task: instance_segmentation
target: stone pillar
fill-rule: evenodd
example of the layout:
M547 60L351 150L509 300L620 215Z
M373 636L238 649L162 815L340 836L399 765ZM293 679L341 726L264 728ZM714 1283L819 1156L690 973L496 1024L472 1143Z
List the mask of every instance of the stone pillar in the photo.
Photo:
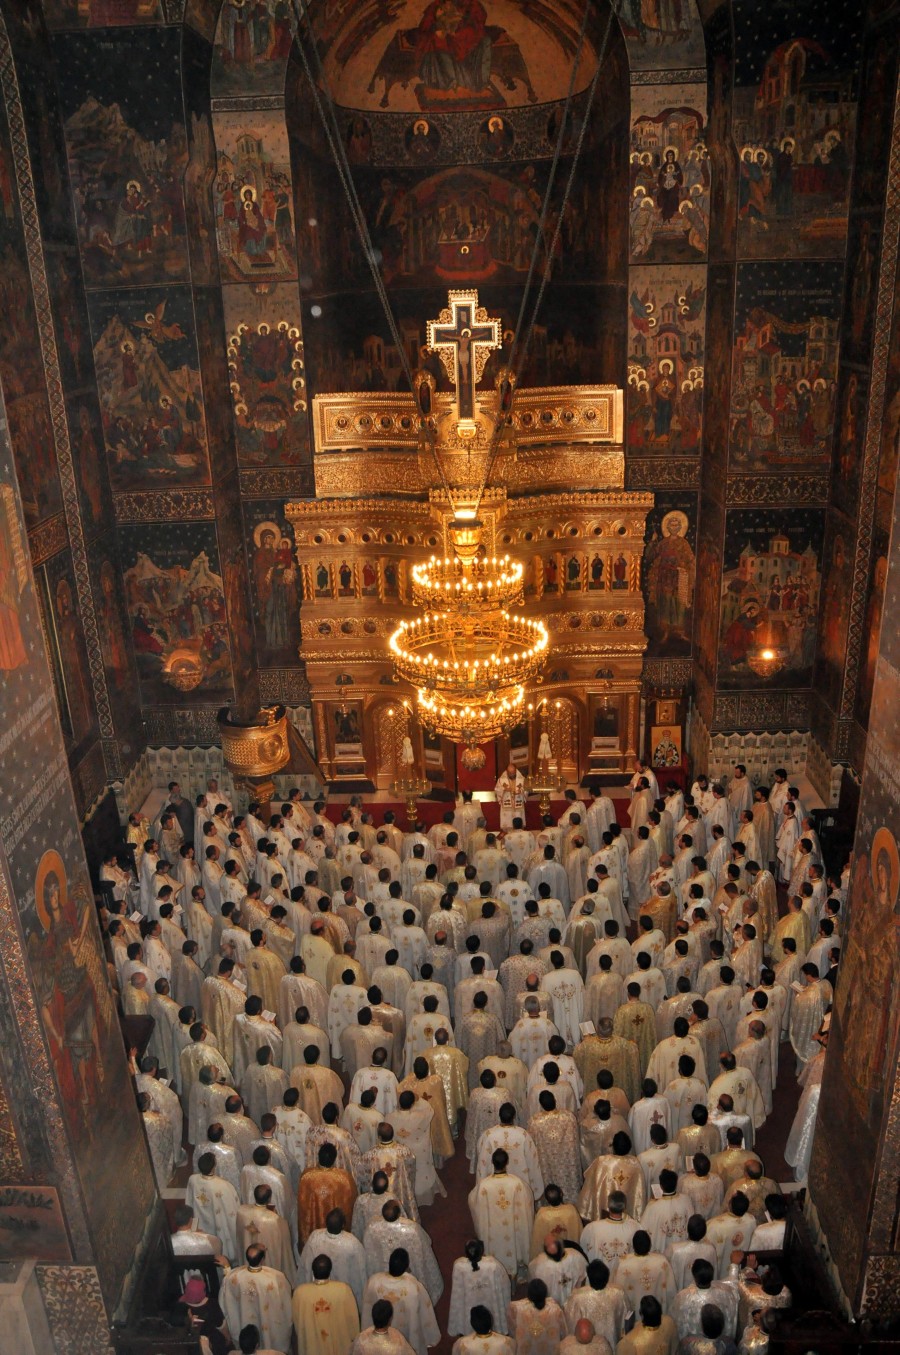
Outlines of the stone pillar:
M878 648L851 877L843 930L844 942L809 1178L812 1212L829 1250L835 1277L852 1312L876 1320L896 1315L900 1273L900 1229L898 1225L898 1192L900 1185L900 904L900 680L900 529L900 503L895 493L881 633ZM898 351L899 326L892 339L894 369Z
M43 636L3 401L0 395L0 867L0 1258L22 1268L0 1266L0 1348L11 1328L21 1339L14 1348L96 1354L108 1351L108 1324L128 1289L129 1275L157 1198L104 953ZM50 1340L36 1318L38 1289L49 1322Z

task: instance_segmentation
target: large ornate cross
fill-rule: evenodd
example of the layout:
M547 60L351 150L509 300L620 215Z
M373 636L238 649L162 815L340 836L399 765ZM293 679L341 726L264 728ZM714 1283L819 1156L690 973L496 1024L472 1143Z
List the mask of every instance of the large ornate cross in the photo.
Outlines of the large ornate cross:
M501 345L501 321L489 318L486 311L478 306L478 290L449 291L449 307L444 309L436 321L427 321L427 347L438 354L450 380L455 384L458 418L460 422L472 421L475 411L475 389L490 351Z

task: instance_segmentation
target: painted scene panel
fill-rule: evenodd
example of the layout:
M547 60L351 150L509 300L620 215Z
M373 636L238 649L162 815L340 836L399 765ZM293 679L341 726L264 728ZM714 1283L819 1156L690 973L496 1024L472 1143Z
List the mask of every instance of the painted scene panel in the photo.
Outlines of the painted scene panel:
M703 412L706 311L706 270L702 267L660 267L633 268L629 275L629 335L627 393L627 444L630 453L659 455L664 453L699 454Z
M163 705L183 702L187 694L200 701L228 700L234 693L224 585L220 569L215 527L211 522L159 524L123 529L120 536L127 608L144 702Z
M284 115L281 110L243 114L217 114L214 123L216 170L213 190L219 257L225 278L235 281L272 280L294 278L297 272L290 158Z
M491 110L565 99L584 12L576 0L561 0L552 7L542 1L526 5L510 0L403 0L386 8L379 0L364 0L349 10L325 9L321 36L326 78L335 100L344 107L414 112L432 110ZM576 93L587 86L596 68L597 23L591 26L582 51L575 84Z
M861 10L848 5L830 6L824 27L819 0L796 0L791 5L774 6L754 0L740 0L734 5L736 85L733 98L733 137L739 157L738 257L835 257L844 253L855 128Z
M702 85L666 86L654 87L635 86L632 92L632 115L630 142L631 262L693 261L707 256L712 168L705 139L706 86Z
M828 464L830 458L843 284L843 264L835 262L783 262L743 264L737 269L730 416L730 468L734 470L771 471L806 470Z
M181 280L189 275L181 181L188 161L180 82L180 33L176 27L95 34L69 33L53 42L57 64L66 73L59 89L86 286Z
M722 688L810 685L816 648L817 617L820 587L824 511L816 509L777 510L747 509L727 513L721 596L718 681Z
M285 285L275 285L262 296L249 287L226 286L224 293L229 378L239 462L244 466L309 464L312 456L308 415L304 347L300 331L296 288Z
M123 291L89 297L96 372L110 476L114 489L209 484L206 432L193 310L189 288L171 287Z

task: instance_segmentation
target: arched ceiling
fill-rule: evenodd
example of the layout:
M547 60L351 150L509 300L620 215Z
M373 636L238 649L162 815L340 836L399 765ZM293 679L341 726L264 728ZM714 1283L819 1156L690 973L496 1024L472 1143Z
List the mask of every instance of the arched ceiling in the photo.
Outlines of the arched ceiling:
M582 0L431 0L346 0L317 10L314 23L330 91L336 102L346 108L403 112L486 111L555 101L566 98L584 12ZM585 88L595 72L597 53L589 36L584 43L575 84L576 93Z

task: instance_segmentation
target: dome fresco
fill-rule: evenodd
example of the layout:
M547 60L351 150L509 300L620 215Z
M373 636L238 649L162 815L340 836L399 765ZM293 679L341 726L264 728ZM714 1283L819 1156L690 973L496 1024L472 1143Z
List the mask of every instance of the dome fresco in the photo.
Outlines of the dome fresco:
M366 110L381 109L402 112L500 109L564 99L568 91L573 58L577 50L583 9L571 0L522 4L512 0L415 0L385 5L375 0L365 0L361 5L345 6L341 19L331 27L326 10L317 20L318 36L327 50L324 59L326 77L334 100L345 107ZM587 87L596 67L596 51L587 39L575 83L575 93ZM386 10L392 15L389 23L382 20Z

